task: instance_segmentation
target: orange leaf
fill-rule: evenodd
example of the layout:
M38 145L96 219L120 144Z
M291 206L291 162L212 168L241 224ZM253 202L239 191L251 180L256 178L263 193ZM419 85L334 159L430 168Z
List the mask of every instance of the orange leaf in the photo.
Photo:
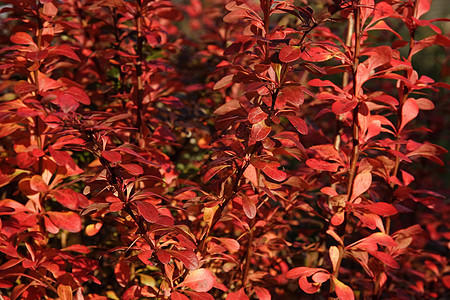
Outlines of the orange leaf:
M111 162L116 163L121 161L121 157L120 153L113 151L102 151L101 155L107 160Z
M251 138L255 139L256 141L260 141L267 137L270 133L271 131L271 127L270 127L265 124L265 120L263 120L259 122L252 125L251 134Z
M81 220L80 216L77 213L73 212L57 212L49 211L51 212L47 212L47 214L52 222L59 228L75 233L81 231L82 227Z
M248 115L248 119L250 123L255 124L264 120L267 118L268 114L263 111L260 107L256 107L251 110L250 111Z
M301 57L302 51L300 47L296 46L291 46L287 45L282 48L279 53L279 58L282 62L286 62L285 63L294 61Z
M333 267L333 271L335 271L339 258L340 253L339 249L335 246L331 246L329 250L329 254Z
M418 115L419 111L419 107L416 101L412 98L408 98L404 103L402 106L401 111L401 124L398 130L400 133L404 127L408 123L414 119Z
M337 295L340 300L354 300L354 294L351 288L340 281L337 278L333 277L333 281L335 286L335 290Z
M60 299L61 300L72 300L73 298L72 292L72 288L68 285L59 284L57 288L57 293Z
M10 39L13 43L18 44L35 44L32 38L28 33L22 32L18 32L13 35L12 35Z
M350 201L352 201L365 192L369 189L372 182L372 176L370 172L368 171L364 171L358 174L357 174L354 180L353 187L352 196L350 197Z
M236 292L229 293L226 299L227 300L249 300L249 298L245 293L244 289L242 288Z
M158 221L159 217L159 213L156 207L152 204L148 202L144 201L135 201L135 203L141 216L147 221L151 223L155 223Z
M203 269L198 269L191 272L188 275L185 279L179 286L186 286L198 292L207 292L211 289L212 289L216 280L216 279L211 272L211 271L201 268Z

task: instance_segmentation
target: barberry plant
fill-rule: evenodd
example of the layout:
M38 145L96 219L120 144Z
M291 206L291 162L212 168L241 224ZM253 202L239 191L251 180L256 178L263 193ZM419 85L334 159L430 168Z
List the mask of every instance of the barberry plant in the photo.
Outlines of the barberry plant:
M445 106L446 75L422 74L416 60L433 59L423 54L433 45L448 51L450 39L435 23L449 20L425 18L432 0L215 1L123 0L6 0L1 10L0 161L0 299L241 299L412 299L435 299L449 297L450 271L448 264L448 203L439 185L441 174L429 165L442 165L446 150L429 139L431 129L440 130L433 108Z

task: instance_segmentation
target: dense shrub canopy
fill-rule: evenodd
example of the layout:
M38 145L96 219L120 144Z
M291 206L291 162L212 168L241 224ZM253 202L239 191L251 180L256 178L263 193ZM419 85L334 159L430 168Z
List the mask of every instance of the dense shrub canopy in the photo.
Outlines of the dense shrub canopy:
M444 161L444 134L448 134L449 36L440 28L448 20L426 18L432 0L344 0L260 1L78 0L4 0L1 7L0 60L0 299L240 299L433 299L450 297L448 204Z

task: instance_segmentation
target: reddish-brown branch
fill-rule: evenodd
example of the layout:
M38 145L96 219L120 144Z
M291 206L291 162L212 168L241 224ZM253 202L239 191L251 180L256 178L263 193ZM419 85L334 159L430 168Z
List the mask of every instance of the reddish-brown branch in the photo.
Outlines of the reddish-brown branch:
M353 145L351 152L350 165L347 184L347 194L348 196L347 201L349 201L353 190L354 180L356 175L359 156L359 127L358 120L359 104L353 109L353 121L352 125ZM356 3L353 10L354 18L354 32L355 40L353 56L353 64L352 68L353 82L353 97L354 101L359 101L358 95L356 95L357 77L357 72L359 61L361 38L361 31L360 8ZM338 262L333 273L334 277L338 278L341 263L343 258L344 250L342 245L338 246L339 251ZM334 284L330 283L330 294L334 292L335 288ZM345 232L345 228L344 233L341 238L344 242ZM332 299L331 295L329 299Z

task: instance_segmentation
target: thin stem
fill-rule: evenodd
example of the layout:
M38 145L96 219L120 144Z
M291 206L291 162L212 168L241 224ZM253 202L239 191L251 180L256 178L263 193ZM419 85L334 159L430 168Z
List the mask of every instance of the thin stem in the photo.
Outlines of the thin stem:
M359 126L358 122L359 102L358 105L354 108L353 113L352 134L353 132L353 146L351 152L349 175L347 186L348 202L350 198L353 191L354 180L356 175L357 165L359 157ZM357 78L357 70L359 62L359 58L361 43L361 30L360 9L357 3L353 8L354 20L354 29L355 41L353 57L352 76L353 74L353 93L354 101L359 101L356 94ZM333 273L334 277L338 278L340 267L343 257L344 250L342 245L338 246L339 251L338 262ZM335 291L335 287L332 282L330 285L330 295ZM341 239L344 240L345 234L345 229ZM329 299L334 298L330 296Z
M250 229L247 244L247 249L245 257L245 264L242 277L242 287L245 287L248 276L249 270L250 269L251 257L253 253L252 245L254 234L254 230L253 228L256 222L256 215L251 221L250 225Z
M219 208L215 212L211 224L199 242L198 251L199 253L203 254L206 245L206 241L209 236L210 232L220 219L225 208L228 204L235 196L237 192L238 187L243 174L247 168L250 164L251 157L258 151L262 144L261 142L257 142L254 146L250 155L250 157L245 163L238 171L234 181L233 186L228 195L225 199L219 206Z
M399 98L400 102L399 106L398 111L401 112L403 104L407 99L410 91L403 81L401 80L399 90ZM412 60L412 49L415 43L415 28L412 28L409 44L409 47L407 59L410 63ZM397 155L395 158L395 162L392 174L393 177L397 177L400 165L400 159ZM391 225L391 218L387 216L386 220L386 224L385 229L387 234L389 234ZM414 8L413 17L416 18L418 11L418 7L417 2L418 1L414 0ZM397 130L400 128L402 121L402 114L398 113ZM398 142L395 146L395 151L400 151L400 145ZM397 132L396 141L399 141L401 137L399 132ZM391 189L393 189L395 184L392 181L390 184ZM405 70L403 75L407 76L407 71Z
M140 137L142 133L142 112L143 108L142 106L144 90L143 86L142 77L142 71L143 53L142 49L143 45L143 41L142 24L143 23L142 16L142 5L141 0L137 0L137 10L135 18L136 22L137 30L137 54L138 56L136 64L135 62L137 81L137 118L136 127L138 130L138 136Z
M409 90L402 80L400 84L399 92L400 96L400 100L399 111L401 111L403 104L407 99L409 94ZM407 61L412 62L412 49L415 43L415 28L412 28L409 44L409 48L408 52ZM396 155L395 165L393 171L392 176L396 177L399 169L400 162L400 158ZM414 10L413 17L417 16L418 6L415 0L414 0ZM401 113L398 116L397 129L401 128L400 127L402 122ZM394 150L399 151L400 149L400 145L397 143ZM401 139L398 131L397 136L397 140ZM391 188L394 188L394 183L391 183ZM407 71L404 71L404 75L407 76Z
M353 185L354 179L356 175L356 169L359 156L359 130L358 121L359 103L353 111L353 122L352 126L353 140L353 145L351 155L349 175L347 186L348 200L350 200L351 194L353 190ZM358 4L354 8L354 30L355 40L353 60L353 66L352 70L353 76L353 93L354 101L359 101L356 94L357 78L357 70L359 62L359 58L361 39L361 29L360 10Z
M58 294L57 290L46 277L36 270L35 271L37 275L38 275L40 280L46 284L48 288L56 294Z
M37 42L38 52L40 52L42 47L42 41L43 25L42 20L40 17L40 11L41 5L40 2L37 8L37 21L38 25L37 36ZM39 71L40 67L33 71L34 83L36 88L35 95L36 99L39 101L41 100L41 96L39 93L40 88L39 77ZM40 117L36 116L34 120L35 121L34 128L35 133L37 142L39 149L42 149L42 143L40 134L39 129L39 121ZM39 172L41 169L42 159L40 158L40 164Z

